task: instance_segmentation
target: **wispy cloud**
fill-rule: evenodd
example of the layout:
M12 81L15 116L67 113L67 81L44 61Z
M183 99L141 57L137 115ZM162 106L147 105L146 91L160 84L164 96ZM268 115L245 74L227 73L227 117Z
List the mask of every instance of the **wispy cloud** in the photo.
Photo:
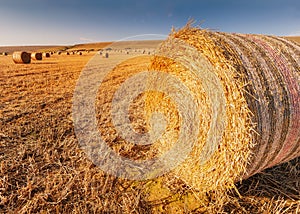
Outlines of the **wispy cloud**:
M97 41L89 38L81 37L78 39L83 42L92 42L90 43L95 42Z
M288 36L300 36L300 30L296 31L294 31L288 34Z

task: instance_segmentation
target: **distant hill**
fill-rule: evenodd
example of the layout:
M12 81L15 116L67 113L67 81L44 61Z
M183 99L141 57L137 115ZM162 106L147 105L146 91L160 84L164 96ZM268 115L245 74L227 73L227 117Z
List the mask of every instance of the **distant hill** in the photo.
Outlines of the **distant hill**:
M83 44L78 44L67 50L85 50L92 49L96 50L108 48L119 49L124 49L128 48L133 49L141 49L143 48L148 49L146 48L152 49L157 47L162 41L163 40L143 40L139 41L130 41L110 42L93 43Z
M158 47L158 45L162 43L164 41L162 40L145 40L143 41L123 41L112 43L110 46L111 48L122 49L130 48L135 49L143 49L141 48L150 49L154 49Z
M15 51L25 51L29 52L40 51L54 51L67 49L69 47L63 46L5 46L1 47L0 45L0 53L7 52L10 54L11 54Z
M97 43L91 43L81 44L77 44L67 49L70 51L75 50L88 50L93 49L95 50L102 49L110 45L113 42L101 42Z
M69 50L67 51L80 50L89 50L93 49L95 50L104 49L109 47L115 49L123 49L127 48L136 49L143 48L148 49L146 48L152 49L157 47L162 41L160 40L143 40L139 41L132 41L110 42L89 43L85 44L79 44L67 46L54 46L56 45L50 46L6 46L0 47L0 53L7 52L11 54L15 51L28 51L26 52L42 51L40 52L48 51Z
M284 37L290 40L294 41L300 44L300 36L286 36L288 37Z

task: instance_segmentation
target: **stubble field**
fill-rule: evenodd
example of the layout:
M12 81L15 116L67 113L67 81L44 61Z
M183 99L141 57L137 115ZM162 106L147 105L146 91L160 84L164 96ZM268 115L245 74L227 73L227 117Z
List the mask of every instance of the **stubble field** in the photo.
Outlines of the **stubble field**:
M33 61L30 65L14 64L10 56L0 56L0 213L94 213L188 213L192 212L197 213L300 213L300 165L299 158L272 168L250 178L236 185L239 192L234 191L225 199L223 204L217 204L213 192L207 193L206 197L200 199L192 196L193 190L187 187L185 191L173 189L171 185L163 182L165 177L154 180L137 182L117 178L103 172L89 160L81 149L75 136L72 115L72 100L75 87L82 70L88 62L97 52L88 53L84 51L82 56L76 55L55 54L41 61ZM112 93L110 86L125 81L127 76L132 72L146 68L150 61L150 57L146 54L137 58L132 52L132 59L122 64L100 91L104 95ZM110 54L109 58L101 58L103 64L111 63L115 60L121 60L128 57L125 52ZM109 100L100 97L98 106L108 106ZM100 48L100 44L74 48ZM104 118L99 117L99 127ZM146 48L153 47L147 43ZM136 124L139 118L135 116ZM111 136L111 141L117 140Z

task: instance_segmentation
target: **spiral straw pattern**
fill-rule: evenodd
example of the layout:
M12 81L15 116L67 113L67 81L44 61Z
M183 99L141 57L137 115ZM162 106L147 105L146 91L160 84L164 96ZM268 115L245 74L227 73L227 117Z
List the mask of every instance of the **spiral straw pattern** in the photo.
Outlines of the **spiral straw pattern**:
M228 188L232 187L236 181L260 172L265 169L300 156L300 88L299 84L300 58L300 48L297 44L280 37L260 35L233 34L210 31L192 27L188 25L177 32L173 32L157 51L157 56L152 60L151 69L174 75L187 86L195 100L200 111L198 140L188 158L178 167L174 170L175 174L191 186L204 191ZM161 110L167 106L160 103L169 102L163 95L154 93L147 97L146 112L156 111L171 112L176 115L172 120L179 120L182 113L178 113L173 105ZM160 153L164 153L176 139L176 131L181 129L175 126L169 128L157 148ZM216 111L216 100L212 100L211 91L223 93L225 105L225 114L221 116ZM207 79L203 78L203 74L210 74L217 77L216 81L221 85L221 92L213 84L206 87ZM223 121L224 128L218 126L212 128L220 132L212 132L211 124L217 114ZM147 82L150 86L156 83L158 79L152 78ZM214 142L209 138L212 133L216 137ZM216 150L210 150L206 147L213 147L217 145ZM168 56L167 52L176 53ZM198 62L201 57L202 67ZM203 66L204 60L209 65ZM180 124L176 121L171 124ZM179 39L181 43L176 42Z

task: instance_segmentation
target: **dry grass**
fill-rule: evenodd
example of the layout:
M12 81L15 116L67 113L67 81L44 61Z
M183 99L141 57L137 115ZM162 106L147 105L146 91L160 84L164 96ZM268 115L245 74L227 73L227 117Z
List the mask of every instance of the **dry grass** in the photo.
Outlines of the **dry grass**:
M79 56L54 55L40 63L35 63L27 65L15 65L9 57L0 57L0 86L1 90L0 99L0 212L7 213L150 213L172 212L187 213L295 213L300 211L299 159L295 159L287 163L269 169L244 181L237 186L239 193L231 192L223 200L223 204L218 204L215 193L211 191L201 198L197 198L196 191L185 184L182 180L175 177L171 180L169 175L163 176L155 180L136 182L119 179L104 173L90 161L79 147L74 131L71 113L73 91L77 80L83 67L94 54L90 53ZM99 93L111 94L114 89L127 77L135 72L137 68L144 68L151 60L146 57L134 59L122 65L109 77L105 87ZM100 127L105 131L107 122L104 117L99 117ZM140 148L134 148L133 157L143 158ZM99 100L108 108L109 101L108 97L99 96ZM112 134L111 142L125 143ZM146 125L138 120L137 129L143 130ZM109 59L102 60L112 60L116 57L123 57L112 54ZM133 119L142 116L133 114Z

